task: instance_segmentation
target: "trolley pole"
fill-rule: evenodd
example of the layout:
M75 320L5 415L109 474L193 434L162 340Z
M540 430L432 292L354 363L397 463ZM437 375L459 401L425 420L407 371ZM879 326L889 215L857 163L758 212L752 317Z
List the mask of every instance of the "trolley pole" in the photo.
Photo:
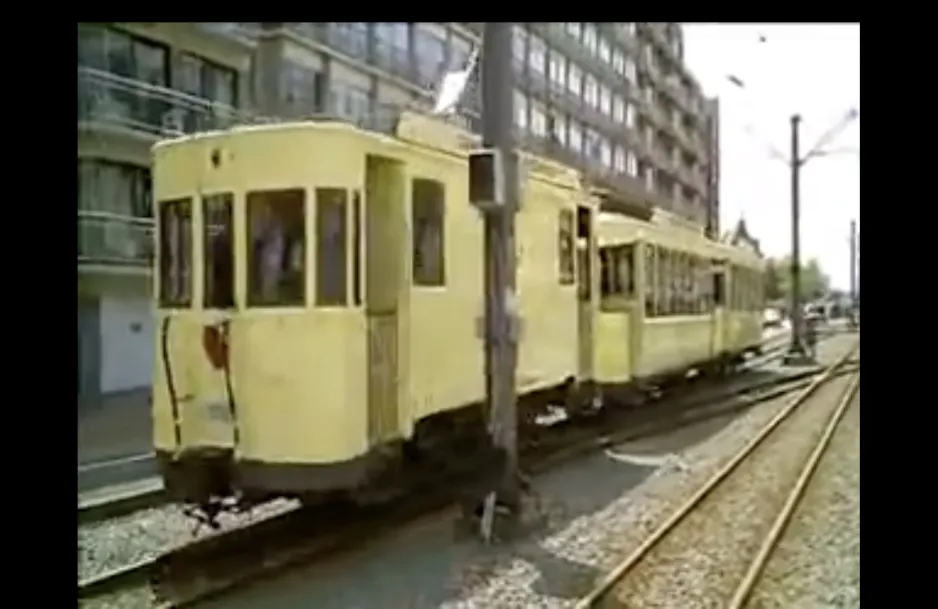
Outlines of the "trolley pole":
M800 228L800 170L805 160L800 157L799 135L800 115L795 114L791 116L791 148L790 159L791 181L791 289L790 303L791 341L788 352L784 355L784 363L791 365L797 365L808 364L812 362L805 349L803 341L803 307L801 299Z
M857 288L857 237L856 220L851 220L850 226L850 309L848 319L851 328L856 328Z
M493 519L497 513L507 511L510 517L516 517L520 511L520 482L517 447L517 410L515 384L519 324L516 302L515 218L519 205L518 161L515 150L513 128L514 75L512 57L513 23L487 23L484 28L481 56L482 104L482 131L483 147L498 150L504 184L504 204L484 211L484 259L485 304L484 319L486 393L490 419L490 431L495 447L503 452L504 466L497 489L487 497L483 511L482 534L488 541L492 534Z

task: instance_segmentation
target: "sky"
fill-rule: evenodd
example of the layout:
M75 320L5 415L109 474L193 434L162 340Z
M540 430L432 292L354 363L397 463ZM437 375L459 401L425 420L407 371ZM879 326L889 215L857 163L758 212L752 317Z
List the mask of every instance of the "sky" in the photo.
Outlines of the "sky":
M811 150L823 134L840 122L852 106L859 110L859 24L812 25L684 24L685 60L692 73L698 78L707 96L720 96L721 148L720 218L722 230L732 230L741 216L768 256L788 255L791 248L791 173L784 160L773 158L773 150L789 159L791 146L790 115L801 114L801 156ZM847 126L825 149L840 150L840 154L810 159L801 170L801 257L816 257L835 288L849 289L849 221L855 218L859 227L859 118ZM732 75L744 82L744 89L732 85L726 75Z

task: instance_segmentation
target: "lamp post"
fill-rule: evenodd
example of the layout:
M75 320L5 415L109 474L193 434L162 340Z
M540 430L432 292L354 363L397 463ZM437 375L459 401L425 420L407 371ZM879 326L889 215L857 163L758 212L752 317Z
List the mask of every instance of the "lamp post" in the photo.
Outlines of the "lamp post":
M790 298L791 342L783 360L788 365L805 365L814 363L804 346L803 305L801 295L800 226L800 171L808 161L815 157L826 156L840 152L825 149L847 126L859 117L859 110L851 107L841 120L828 130L808 153L802 156L800 150L800 132L801 115L795 114L790 117L791 147L788 158L770 146L772 156L783 161L789 166L791 175L791 197L790 201L791 217L791 293ZM746 89L745 81L736 76L727 75L727 80L734 86L740 89Z

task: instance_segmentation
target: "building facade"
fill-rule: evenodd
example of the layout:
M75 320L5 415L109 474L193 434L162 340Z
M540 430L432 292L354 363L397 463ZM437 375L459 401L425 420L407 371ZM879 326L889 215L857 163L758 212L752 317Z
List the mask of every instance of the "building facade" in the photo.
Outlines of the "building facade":
M481 35L481 23L112 23L79 25L78 105L79 401L93 401L108 393L147 389L152 368L153 336L151 308L152 214L148 150L160 137L230 125L260 117L294 118L328 113L366 126L379 124L392 107L429 108L441 76L448 70L465 66ZM516 72L515 121L521 145L576 166L597 183L640 205L662 207L703 227L713 223L715 150L704 99L696 82L683 65L683 33L676 23L535 23L515 25L513 57ZM476 69L459 104L456 118L471 130L479 129L481 98Z

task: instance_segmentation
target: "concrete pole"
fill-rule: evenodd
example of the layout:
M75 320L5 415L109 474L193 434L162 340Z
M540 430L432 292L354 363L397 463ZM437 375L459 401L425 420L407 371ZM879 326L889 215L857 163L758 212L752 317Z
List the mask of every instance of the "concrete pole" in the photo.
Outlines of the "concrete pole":
M790 301L791 343L783 361L789 364L800 365L810 362L803 344L803 310L800 292L801 288L800 241L800 171L803 161L800 156L799 133L800 115L796 114L791 117L791 151L790 155L791 183L791 289Z
M482 99L482 138L484 147L499 149L502 158L506 204L501 208L488 211L484 214L485 352L486 391L491 423L490 428L495 446L504 451L505 465L500 485L496 492L498 504L517 514L520 507L520 498L517 443L517 410L515 384L517 357L518 323L515 301L516 278L515 241L515 218L519 203L518 161L515 150L513 127L514 76L512 46L513 23L485 23L481 55ZM487 505L490 514L494 506Z

